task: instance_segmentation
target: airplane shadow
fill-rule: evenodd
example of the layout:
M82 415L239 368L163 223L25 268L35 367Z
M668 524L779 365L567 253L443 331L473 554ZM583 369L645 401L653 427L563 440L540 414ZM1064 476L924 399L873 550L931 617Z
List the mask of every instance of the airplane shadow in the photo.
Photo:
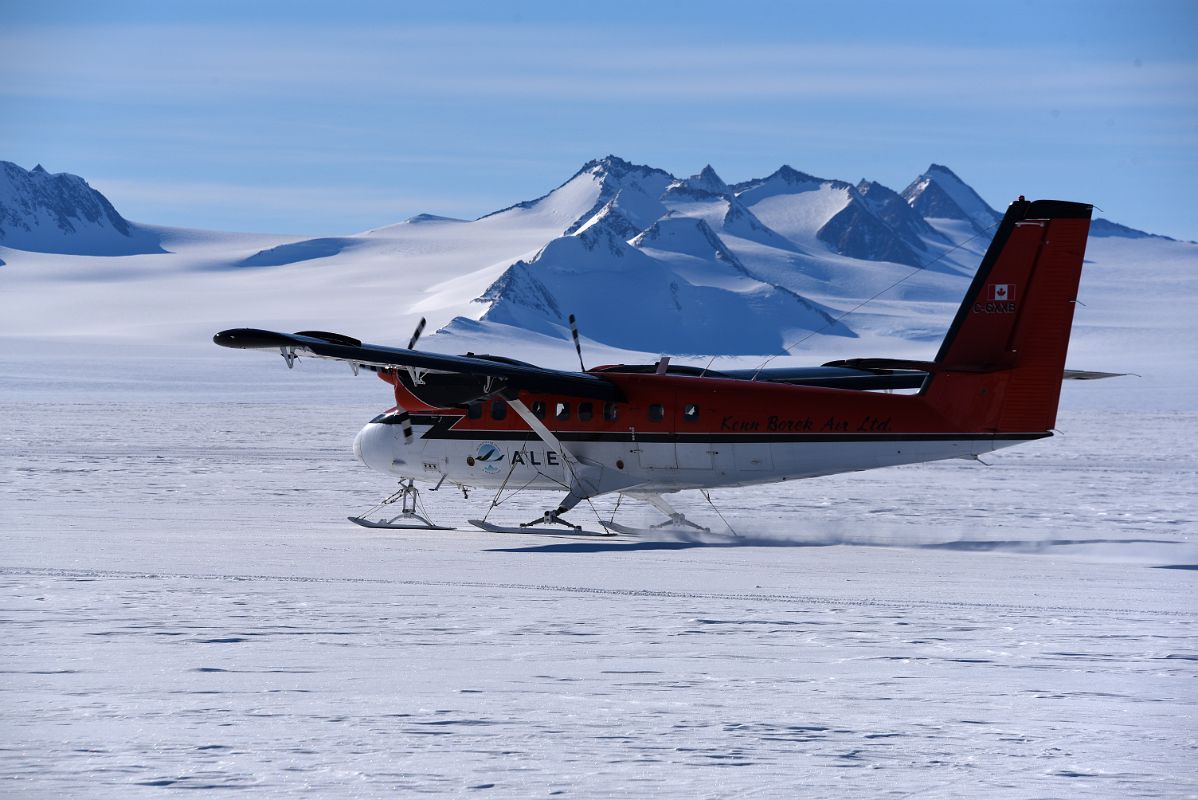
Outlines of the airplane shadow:
M757 540L745 541L732 539L728 541L652 541L624 542L616 541L570 542L510 548L490 548L488 552L587 553L625 551L671 551L700 548L741 547L814 547L832 546L835 542L810 542L779 540Z
M649 551L673 551L700 548L778 547L795 548L855 546L939 550L970 552L1006 551L1028 553L1044 552L1054 547L1077 545L1116 544L1180 544L1176 541L1155 539L1056 539L1034 540L964 540L929 543L911 543L859 540L848 538L816 539L791 539L764 537L729 537L717 539L686 539L663 541L631 541L626 540L574 541L516 547L489 548L486 552L529 553L579 553Z

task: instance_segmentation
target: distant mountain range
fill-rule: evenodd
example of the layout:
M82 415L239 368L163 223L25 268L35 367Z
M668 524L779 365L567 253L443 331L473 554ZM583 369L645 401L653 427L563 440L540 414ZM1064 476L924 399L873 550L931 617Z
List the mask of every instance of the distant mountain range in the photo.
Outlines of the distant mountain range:
M125 220L102 194L89 186L81 177L65 173L50 174L40 164L28 171L11 162L0 161L0 246L29 251L86 255L121 255L161 252L154 236Z
M559 338L568 336L567 316L578 313L588 339L618 348L684 354L782 353L798 337L811 332L840 337L856 337L858 318L838 322L841 307L916 271L919 275L897 293L908 300L949 302L962 291L1001 216L949 168L933 164L900 192L864 179L857 184L815 177L785 165L766 177L728 185L710 165L688 178L609 156L589 162L549 193L467 222L424 213L397 225L350 236L307 239L190 233L130 222L80 177L0 162L0 253L11 262L21 251L107 257L154 253L176 268L226 274L272 269L299 288L310 282L315 300L327 304L375 302L390 293L406 302L406 313L449 313L443 332L470 337L484 331L517 329ZM1094 237L1163 238L1103 220L1094 221ZM917 322L901 329L920 336Z

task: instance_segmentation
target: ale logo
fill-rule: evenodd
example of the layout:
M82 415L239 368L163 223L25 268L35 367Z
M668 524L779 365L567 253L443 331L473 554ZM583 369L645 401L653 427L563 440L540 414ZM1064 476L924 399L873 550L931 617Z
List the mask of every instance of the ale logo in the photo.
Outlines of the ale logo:
M475 461L482 464L485 472L491 473L499 470L497 464L505 458L504 454L495 444L487 442L480 445L476 453Z

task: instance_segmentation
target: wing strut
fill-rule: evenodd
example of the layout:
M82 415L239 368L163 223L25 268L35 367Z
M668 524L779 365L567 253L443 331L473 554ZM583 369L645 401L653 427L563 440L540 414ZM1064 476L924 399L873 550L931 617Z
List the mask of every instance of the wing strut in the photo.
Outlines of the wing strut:
M542 521L546 523L570 524L560 520L560 515L572 509L581 501L599 493L602 480L603 466L585 461L568 450L565 446L525 404L517 398L505 398L507 403L536 434L543 441L558 454L570 477L568 493L557 509L546 512Z
M524 403L518 399L506 399L507 403L536 434L548 445L555 450L564 464L571 465L578 463L578 461L571 452L566 449L564 445Z

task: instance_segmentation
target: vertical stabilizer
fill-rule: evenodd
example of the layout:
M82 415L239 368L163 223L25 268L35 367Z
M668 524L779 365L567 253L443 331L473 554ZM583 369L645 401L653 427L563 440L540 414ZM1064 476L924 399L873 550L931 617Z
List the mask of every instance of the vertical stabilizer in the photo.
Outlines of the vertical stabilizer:
M1054 426L1092 207L1086 204L1050 200L1028 201L1021 199L1009 206L936 358L934 375L925 393L927 401L966 430L1004 432L1045 432Z

